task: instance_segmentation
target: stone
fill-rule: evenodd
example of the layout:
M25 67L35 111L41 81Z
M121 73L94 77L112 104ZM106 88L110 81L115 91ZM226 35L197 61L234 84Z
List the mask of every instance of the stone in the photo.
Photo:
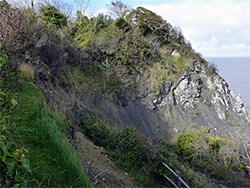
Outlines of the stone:
M246 166L247 172L248 170L248 174L250 177L250 166Z
M173 55L173 57L178 59L179 58L181 57L180 53L175 49L171 54L172 57Z

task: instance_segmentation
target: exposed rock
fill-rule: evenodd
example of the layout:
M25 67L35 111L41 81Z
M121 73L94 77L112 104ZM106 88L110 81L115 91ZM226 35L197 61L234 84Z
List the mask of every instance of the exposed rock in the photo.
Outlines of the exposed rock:
M180 53L176 50L174 50L171 54L172 56L176 58L180 58L181 57Z
M195 60L190 60L193 67L185 71L183 75L173 82L166 79L159 80L159 70L155 69L147 70L140 77L136 91L124 93L122 99L118 96L113 98L110 104L104 102L102 110L95 111L101 115L107 116L112 120L120 124L134 125L140 132L146 136L151 138L160 137L165 140L171 141L176 133L182 130L188 129L190 124L209 127L218 135L223 135L234 134L237 128L229 123L233 121L238 125L248 129L249 117L241 100L240 96L229 90L227 83L221 77L215 73L211 75L206 69L206 66ZM245 136L250 136L250 131L244 131ZM112 109L109 108L111 103L120 105L112 105Z
M101 90L99 86L95 88L95 81L86 79L81 84L83 89L76 89L74 87L65 87L65 84L59 82L53 74L41 75L41 79L46 79L46 81L36 83L43 90L46 97L51 98L59 104L63 104L64 109L68 110L72 108L72 104L82 111L86 109L92 110L100 117L105 117L117 124L122 125L134 125L141 134L151 139L160 138L167 141L173 141L175 135L182 130L187 130L191 124L208 127L217 135L236 135L236 128L235 124L242 127L242 133L246 138L250 138L250 134L249 127L250 119L242 102L240 96L229 90L228 84L217 74L209 72L206 64L194 58L186 60L188 65L181 74L174 78L170 76L175 71L165 67L168 63L157 62L143 69L134 77L129 78L131 83L130 86L124 85L121 89L113 92L108 92ZM39 72L36 75L36 80L40 80L37 78Z

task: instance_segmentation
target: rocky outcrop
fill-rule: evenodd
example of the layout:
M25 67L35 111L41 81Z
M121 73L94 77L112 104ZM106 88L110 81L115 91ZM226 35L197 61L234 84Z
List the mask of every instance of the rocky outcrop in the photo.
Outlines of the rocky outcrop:
M59 105L63 105L63 109L70 110L76 107L81 111L88 109L93 111L100 117L106 117L115 123L122 125L134 125L140 133L152 140L155 138L161 138L167 141L173 141L175 134L181 131L186 130L193 124L202 127L209 127L211 131L220 136L230 134L237 135L239 126L243 135L250 138L250 133L249 129L250 119L239 95L229 89L228 84L219 75L214 72L209 70L209 66L203 61L195 58L191 58L186 60L184 68L181 72L177 73L175 68L171 63L165 62L157 62L152 65L145 66L140 72L130 79L133 84L121 87L113 91L102 90L94 87L98 85L94 79L87 79L81 80L83 86L82 89L75 89L74 86L67 86L65 82L59 79L53 72L49 73L50 69L48 65L47 71L36 69L36 83L42 90L47 98L50 98ZM39 66L46 67L46 63L40 55L37 59ZM169 54L174 58L180 58L179 53Z
M101 109L92 106L91 109L94 109L99 115L109 117L111 120L120 124L133 125L144 135L151 138L159 137L168 141L172 141L176 133L188 129L191 123L201 127L209 127L212 132L219 136L232 135L238 134L239 127L241 127L243 135L250 137L249 126L250 120L245 108L239 95L229 89L228 85L218 74L210 72L207 65L191 58L188 63L190 65L178 79L168 79L168 71L165 66L160 63L156 63L153 68L145 69L142 74L138 75L135 85L135 89L130 91L114 93L112 95L104 96L105 100L100 103Z

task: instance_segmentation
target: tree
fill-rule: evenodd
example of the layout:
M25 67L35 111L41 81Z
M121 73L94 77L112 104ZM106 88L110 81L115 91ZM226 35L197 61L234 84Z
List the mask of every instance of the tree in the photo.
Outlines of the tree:
M154 32L164 24L164 20L159 16L151 11L147 9L142 7L139 7L135 10L131 11L129 15L128 14L128 18L134 22L139 28L141 31L143 35L151 34Z
M91 0L74 0L75 6L76 6L76 10L81 12L82 15L84 15L87 8L88 8L90 1Z
M126 5L120 1L116 0L117 1L112 1L110 6L109 4L109 8L111 16L114 16L117 20L117 18L121 17L125 19L128 14L129 14L132 9L127 5Z
M45 27L52 28L57 28L57 29L61 28L67 24L67 18L57 9L53 6L42 6L40 9L40 11L41 17Z
M52 6L54 7L64 15L66 16L64 17L70 18L72 15L73 6L70 4L64 2L64 0L35 0L35 1L39 8L42 6Z

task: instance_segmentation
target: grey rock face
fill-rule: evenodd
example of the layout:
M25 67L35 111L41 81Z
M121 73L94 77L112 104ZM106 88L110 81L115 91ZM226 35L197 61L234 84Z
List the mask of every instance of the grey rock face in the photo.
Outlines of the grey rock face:
M120 124L133 125L144 135L151 138L159 137L167 141L172 141L176 133L189 128L190 124L194 124L198 126L209 127L216 135L223 136L230 134L236 134L237 128L233 123L243 127L245 136L250 136L249 126L250 120L245 108L239 95L229 89L227 84L217 73L209 73L206 66L195 60L190 60L192 66L185 71L182 76L173 81L167 79L167 70L163 71L160 64L156 65L160 67L145 71L136 81L137 86L135 91L128 93L122 93L123 97L116 95L108 102L104 102L101 114L106 115L112 120Z
M66 109L71 109L73 104L81 110L89 109L93 111L100 117L106 117L115 123L122 125L134 125L140 133L149 138L161 138L166 141L172 142L174 137L178 132L189 129L190 125L194 124L201 127L209 127L211 132L219 136L231 135L238 136L238 127L240 127L243 137L250 138L250 131L249 129L250 119L239 95L229 89L228 85L218 74L209 72L206 65L193 58L187 61L188 67L180 73L177 74L175 68L171 64L159 62L147 67L136 76L133 81L133 87L129 89L124 86L121 91L111 92L101 92L94 88L87 90L77 90L73 88L66 88L63 83L59 82L51 73L46 76L41 75L47 71L36 72L37 85L43 90L46 98L51 98L58 104L64 105ZM45 61L44 66L48 66ZM53 92L45 92L48 90ZM174 78L173 73L176 73Z

